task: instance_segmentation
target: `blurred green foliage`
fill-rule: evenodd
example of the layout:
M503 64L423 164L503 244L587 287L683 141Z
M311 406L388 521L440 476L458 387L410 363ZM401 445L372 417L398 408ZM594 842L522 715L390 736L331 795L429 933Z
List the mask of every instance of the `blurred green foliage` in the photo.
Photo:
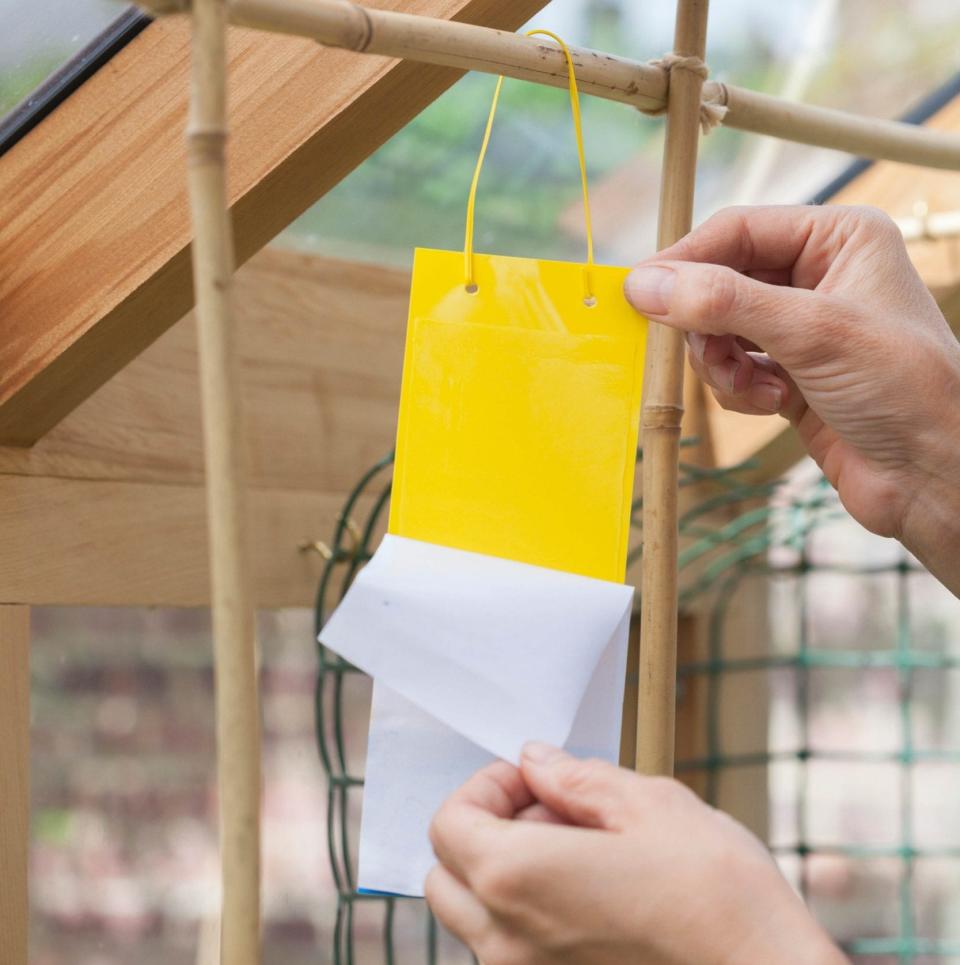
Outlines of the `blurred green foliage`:
M467 195L496 79L485 75L469 75L438 99L305 214L292 228L292 233L312 246L343 254L344 247L373 248L386 260L406 259L413 245L453 248L461 246ZM555 231L560 211L579 199L580 185L569 99L565 91L511 81L504 88L478 193L477 249L487 251L494 236L502 253L523 254L548 251L553 257L580 258L582 242ZM657 133L657 126L619 105L591 98L583 102L588 168L592 180L603 176Z
M41 55L32 57L24 63L5 70L0 70L0 116L8 112L27 96L67 59L68 54L62 51L47 50Z

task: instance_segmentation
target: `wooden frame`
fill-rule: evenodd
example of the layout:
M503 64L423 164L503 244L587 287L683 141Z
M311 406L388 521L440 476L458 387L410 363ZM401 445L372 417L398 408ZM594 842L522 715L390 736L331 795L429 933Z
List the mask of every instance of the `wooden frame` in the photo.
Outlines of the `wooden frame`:
M208 503L213 542L215 602L223 623L242 644L249 621L241 618L245 593L242 495L243 489L236 424L239 389L228 362L230 353L228 286L230 261L223 148L225 133L225 21L229 15L264 29L303 34L363 52L379 50L432 61L440 49L445 62L510 73L512 53L532 57L534 48L513 38L398 14L381 14L345 2L282 0L154 0L163 13L192 6L195 25L194 123L203 120L196 138L203 138L190 174L196 237L194 259L201 314L201 345L210 356L203 378L208 477ZM678 455L683 406L684 349L681 332L653 323L648 344L643 410L643 581L636 756L637 769L652 774L673 773L678 583ZM713 123L729 110L731 98L726 90L722 107L703 98L708 0L678 0L674 50L659 65L670 76L666 94L667 125L658 238L660 248L675 242L691 228L699 127ZM251 774L259 773L257 737L247 735L245 761L242 742L219 725L221 778L238 792L221 813L225 831L223 932L227 958L255 962L259 954L251 952L250 920L259 921L258 838L234 833L258 820L250 815ZM781 135L802 130L814 144L833 131L833 147L871 141L871 150L894 157L953 167L960 161L957 139L920 136L880 123L837 117L750 94L757 128ZM217 672L230 686L217 714L256 714L256 692L232 685L242 676L243 663L221 628L216 644ZM594 72L609 78L621 65L605 64L579 50ZM539 57L556 59L561 52L541 47ZM638 68L636 84L641 87L645 70ZM386 49L377 45L387 33Z
M30 446L191 308L190 229L184 194L185 150L181 132L186 111L189 24L177 17L152 24L0 160L0 195L5 228L0 253L6 268L0 279L0 444ZM298 38L266 35L236 28L230 31L228 50L232 82L230 201L238 263L247 259L462 75L455 69L371 57L359 58ZM457 18L512 31L543 6L546 0L383 0L384 5L442 18Z
M475 27L453 26L443 18L473 18L514 27L543 4L537 0L415 0L403 7L442 19L359 12L348 4L314 0L195 0L195 125L193 141L194 263L200 301L208 491L214 583L225 864L224 956L232 962L258 962L257 800L259 787L251 580L245 572L247 527L268 546L318 508L315 494L253 485L250 502L268 508L261 520L246 512L240 375L228 295L232 273L230 214L242 261L456 78L456 67L508 72L553 85L561 74L552 47ZM163 331L189 306L189 227L180 201L182 148L170 135L183 110L187 27L173 21L153 26L118 58L108 77L65 104L57 126L42 126L0 163L0 185L7 184L9 240L23 254L0 284L7 311L0 341L0 442L32 444ZM144 521L175 520L169 539L195 561L202 552L199 485L95 478L30 477L31 456L0 450L0 459L24 470L0 478L21 573L0 566L0 599L96 603L95 581L125 577L131 598L145 599L145 582L164 564L177 575L154 600L206 601L201 572L156 552L131 553ZM960 138L785 103L703 80L707 0L679 0L674 56L660 66L642 65L578 50L588 90L648 109L666 106L668 124L659 241L667 245L690 229L698 124L721 119L743 129L946 168L960 168ZM638 769L663 774L672 772L676 618L676 462L684 395L682 342L676 332L654 325L644 409L645 540L643 633L639 656ZM317 16L337 11L336 41L354 50L415 55L429 66L320 51L307 41L234 32L225 44L225 13L245 23L317 38ZM23 780L1 791L21 802L0 830L0 857L13 863L15 887L2 900L23 925L25 851L3 845L16 822L25 843ZM7 700L11 735L25 734L23 607L0 609L0 631L18 639L16 699ZM114 566L98 568L95 580L72 591L56 570L60 557L83 569L91 545L116 538ZM228 60L234 71L236 141L231 179L223 172L224 80ZM50 166L51 183L37 186L22 176L38 147ZM26 737L0 741L0 765L12 759L11 774L25 761ZM98 185L65 220L60 205L84 182ZM16 960L26 954L21 932L0 929ZM139 201L128 235L119 235L134 197ZM161 120L146 133L141 122L152 110ZM313 576L290 580L298 595ZM377 24L395 31L385 48ZM687 391L700 421L700 393ZM409 43L438 37L454 46ZM21 181L37 190L13 191Z
M203 504L203 455L195 319L191 314L167 332L30 449L0 446L0 603L118 606L209 606L210 595ZM323 561L298 546L331 536L337 515L359 474L393 446L410 276L401 270L267 248L237 272L237 334L246 416L254 592L260 607L310 606Z
M30 612L28 606L0 606L0 778L0 961L14 965L25 965L28 958L28 855L30 786L29 775L29 664Z

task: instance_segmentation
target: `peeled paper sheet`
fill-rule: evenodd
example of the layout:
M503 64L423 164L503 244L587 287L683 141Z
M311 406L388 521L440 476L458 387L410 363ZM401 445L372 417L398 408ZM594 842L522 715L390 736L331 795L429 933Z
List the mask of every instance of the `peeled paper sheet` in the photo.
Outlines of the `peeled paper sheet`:
M359 889L422 896L424 876L435 861L428 839L429 822L444 799L479 768L498 757L517 763L523 742L542 739L577 754L617 761L627 640L633 590L625 585L395 536L388 534L320 635L320 641L375 679L361 834Z
M321 634L321 641L375 678L361 831L359 882L361 890L421 896L425 875L434 862L426 832L442 801L480 767L498 757L515 762L525 740L538 739L566 747L573 753L617 760L631 589L623 585L633 496L646 324L623 298L627 268L595 265L590 268L591 298L584 298L584 265L474 253L472 286L465 285L464 253L419 249L414 261L388 533Z

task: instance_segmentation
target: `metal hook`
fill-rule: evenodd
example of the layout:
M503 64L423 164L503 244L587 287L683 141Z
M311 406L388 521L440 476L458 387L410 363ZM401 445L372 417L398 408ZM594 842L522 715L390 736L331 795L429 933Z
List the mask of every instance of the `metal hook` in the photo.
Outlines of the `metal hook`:
M363 536L360 526L351 516L345 517L338 512L337 521L343 523L344 527L350 538L352 544L347 555L351 557L356 557L362 548ZM316 552L327 562L334 560L335 553L328 544L320 540L307 540L298 544L298 549L301 553L310 552Z
M303 542L298 545L298 551L302 553L311 552L317 552L325 561L329 561L333 559L333 552L327 544L319 540L307 541Z

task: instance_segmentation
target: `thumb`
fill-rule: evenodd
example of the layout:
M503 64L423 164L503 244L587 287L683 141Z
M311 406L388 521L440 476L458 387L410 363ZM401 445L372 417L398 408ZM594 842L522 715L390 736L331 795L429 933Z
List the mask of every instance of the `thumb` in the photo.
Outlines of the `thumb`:
M763 283L725 266L677 261L658 261L641 264L627 276L624 287L626 298L637 310L653 319L685 331L713 335L730 334L748 339L788 366L799 350L816 340L818 321L826 314L823 310L824 295L810 290Z
M639 788L637 775L600 760L583 760L575 758L555 747L538 742L530 742L524 746L520 762L522 775L529 790L539 801L558 816L577 826L610 830L621 830L630 823Z

